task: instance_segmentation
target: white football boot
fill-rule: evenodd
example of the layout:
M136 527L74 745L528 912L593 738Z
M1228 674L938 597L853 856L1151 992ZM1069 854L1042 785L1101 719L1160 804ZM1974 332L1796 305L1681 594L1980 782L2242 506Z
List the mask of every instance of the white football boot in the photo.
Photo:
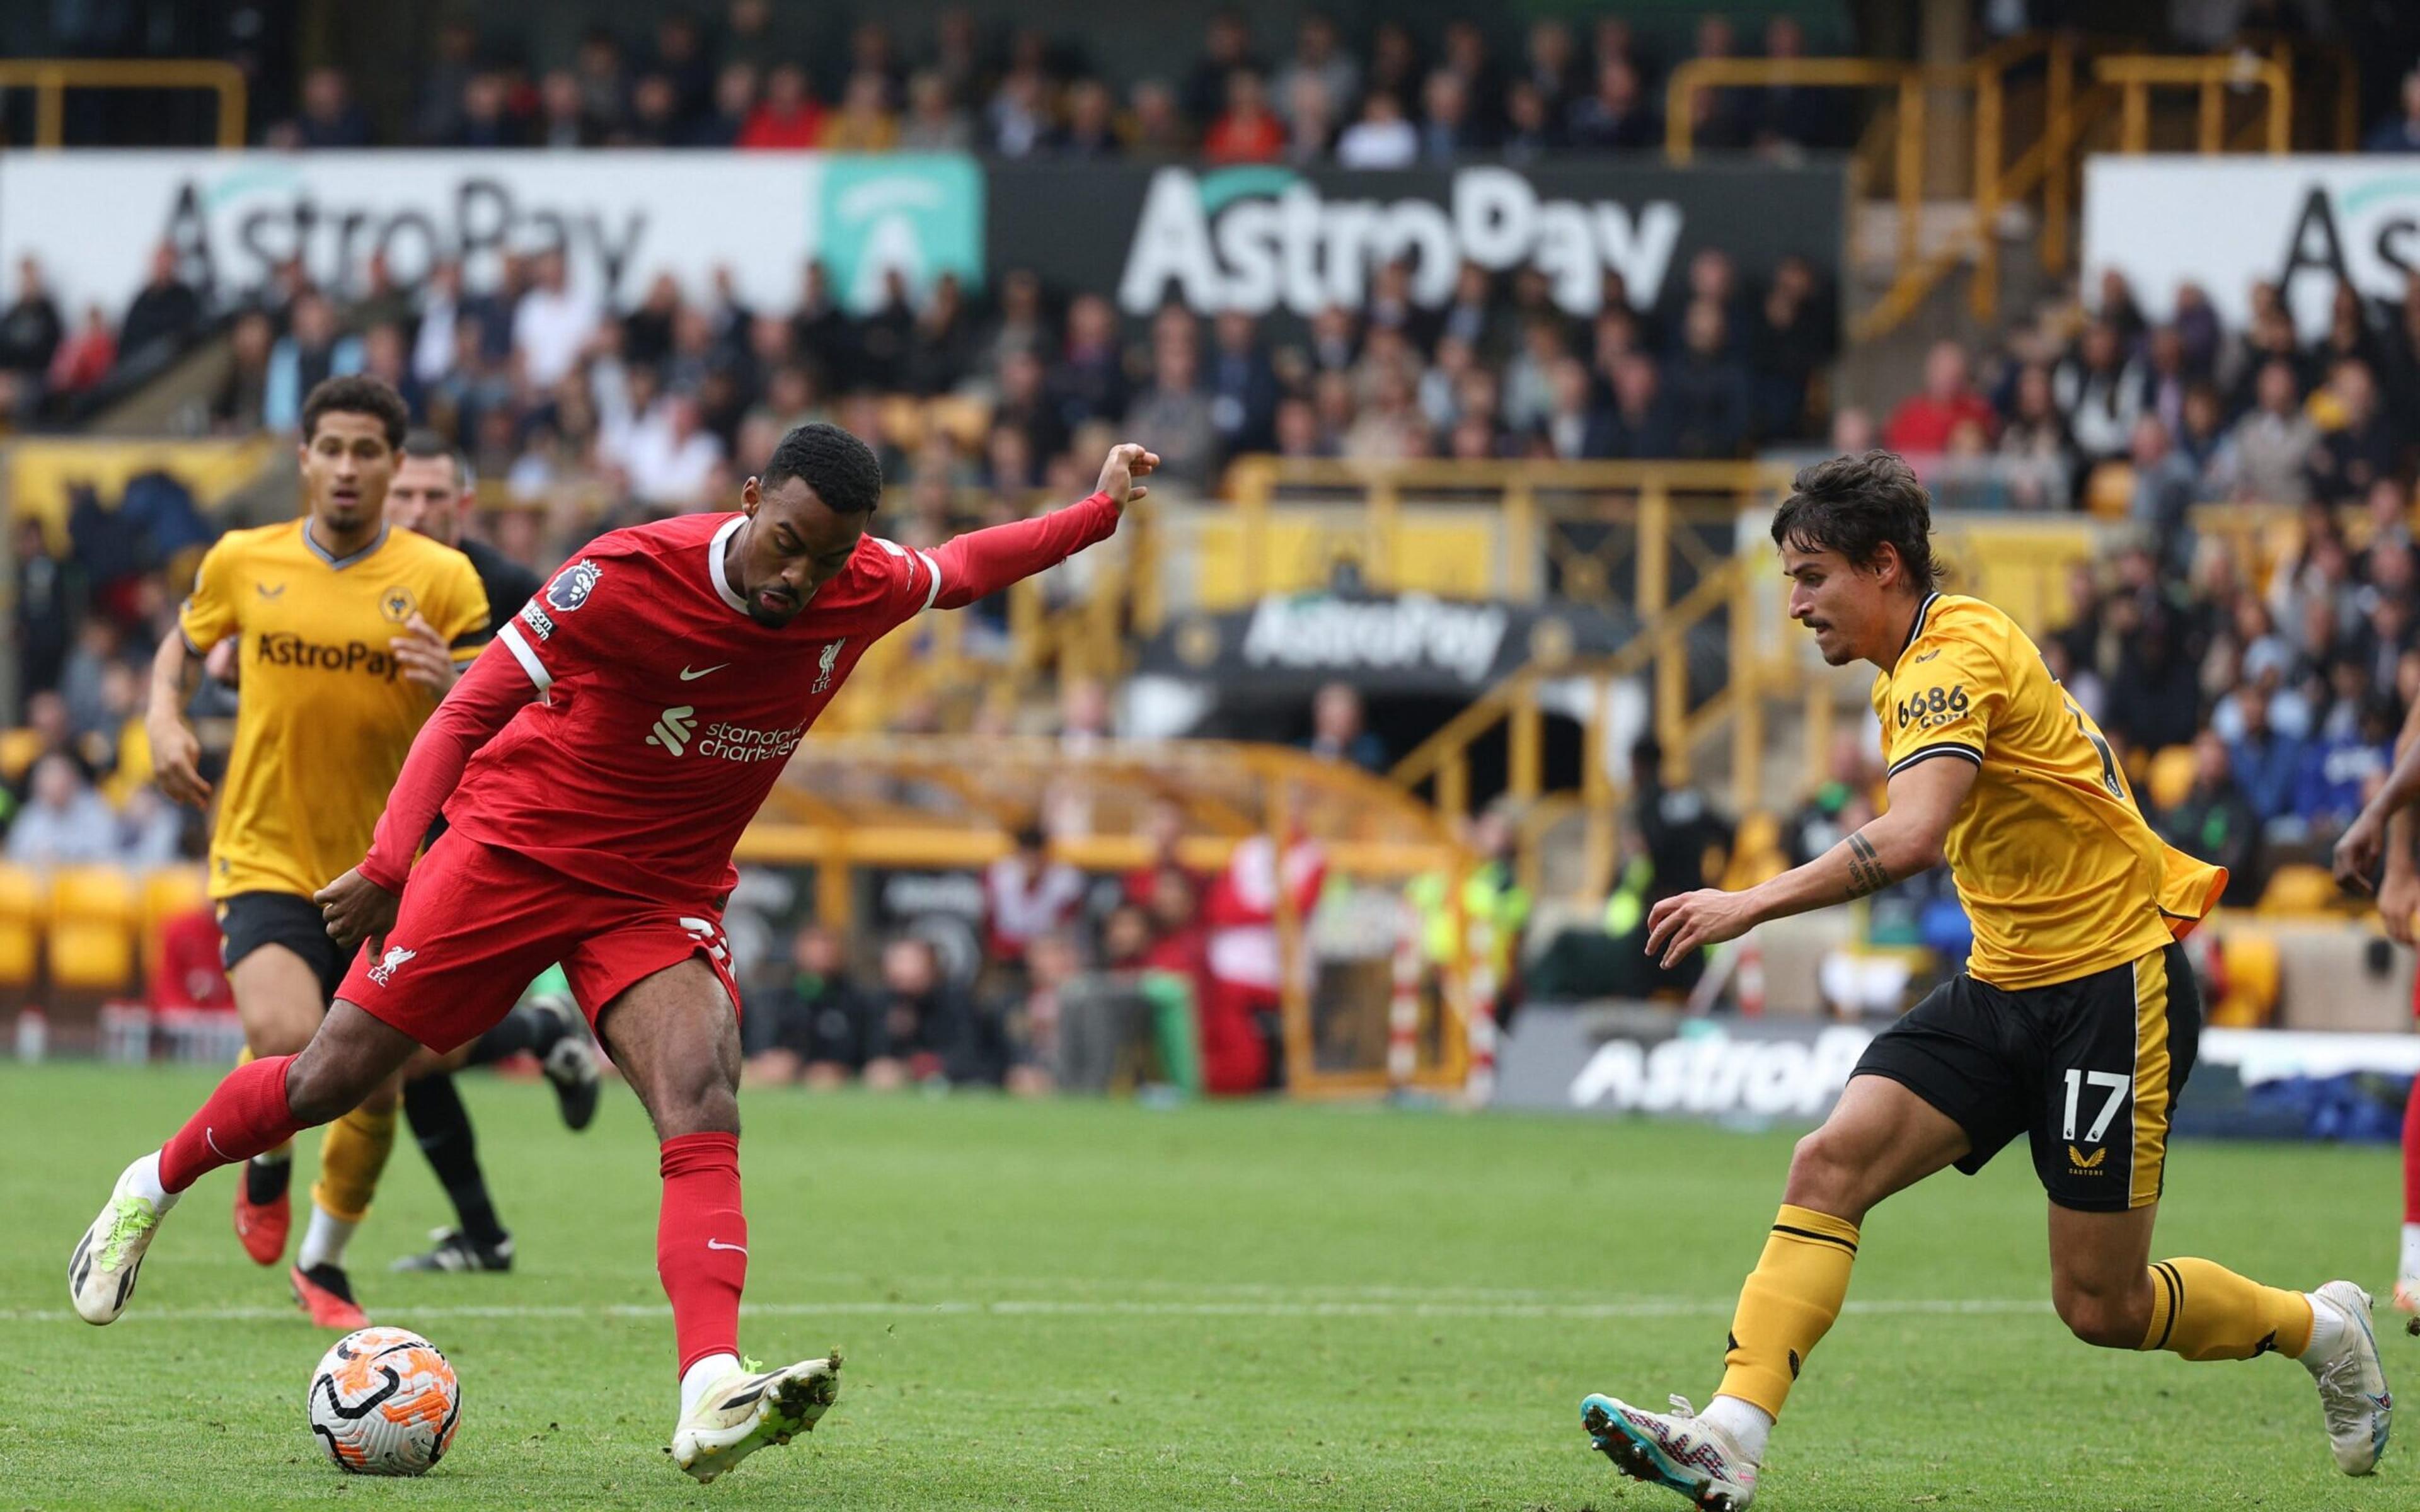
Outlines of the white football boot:
M73 1250L68 1271L72 1301L78 1315L90 1324L105 1325L119 1318L133 1291L142 1260L163 1215L159 1206L131 1190L132 1166L117 1179L111 1197Z
M2352 1282L2337 1279L2311 1293L2314 1306L2334 1305L2346 1319L2337 1347L2326 1358L2308 1365L2317 1384L2332 1447L2338 1468L2350 1476L2371 1474L2389 1442L2393 1400L2383 1376L2381 1357L2369 1319L2371 1297Z
M789 1443L795 1435L810 1431L837 1397L840 1356L836 1350L828 1358L810 1360L769 1371L752 1372L743 1366L711 1386L681 1418L670 1449L678 1466L700 1483L709 1483L761 1448Z
M1594 1443L1627 1476L1677 1491L1703 1512L1746 1512L1755 1496L1758 1469L1720 1427L1699 1419L1686 1398L1674 1395L1671 1413L1651 1412L1602 1395L1591 1395L1583 1401L1583 1425Z

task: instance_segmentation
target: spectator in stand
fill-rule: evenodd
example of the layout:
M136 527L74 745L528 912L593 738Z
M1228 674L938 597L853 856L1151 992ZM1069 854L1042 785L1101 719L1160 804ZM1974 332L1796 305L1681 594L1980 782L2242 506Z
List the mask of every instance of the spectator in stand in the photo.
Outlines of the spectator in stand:
M1890 450L1906 455L1937 455L1947 450L1950 436L1962 422L1973 422L1983 428L1987 436L1996 429L1997 418L1987 400L1972 386L1967 352L1960 343L1946 340L1934 344L1926 357L1923 391L1903 402L1885 424L1885 442Z
M628 85L622 47L611 31L600 25L590 27L582 36L574 60L583 97L583 116L608 131L622 122L627 103Z
M1297 165L1311 165L1324 162L1336 139L1336 112L1320 79L1314 74L1298 74L1289 81L1284 117L1288 127L1285 161Z
M2229 695L2240 733L2226 744L2227 764L2236 781L2265 827L2291 815L2294 795L2307 755L2303 740L2272 725L2272 696L2277 681L2273 671L2258 683Z
M1148 161L1166 162L1190 152L1192 135L1177 104L1176 94L1163 80L1146 79L1136 82L1130 95L1130 116L1128 124L1128 155Z
M2313 397L2311 409L2323 430L2310 459L2314 489L2319 499L2332 504L2356 501L2375 480L2396 471L2397 445L2391 425L2380 403L2372 367L2355 358L2337 362L2324 389Z
M1480 133L1471 118L1470 87L1462 75L1445 69L1432 72L1422 87L1422 119L1419 129L1419 154L1420 161L1435 165L1449 165L1475 150L1480 144Z
M327 378L358 373L364 363L364 347L360 338L341 333L334 305L318 290L308 290L295 301L289 332L272 349L265 383L262 408L263 423L271 429L287 432L298 426L303 396Z
M966 151L974 145L973 126L967 113L952 99L946 80L937 71L925 69L911 75L907 87L907 115L900 128L898 146L906 150L929 152Z
M2374 153L2420 153L2420 69L2404 74L2400 86L2400 115L2381 122L2370 131L2364 144L2365 150Z
M1029 825L1016 833L1012 853L994 861L985 874L986 918L986 956L993 964L1014 968L1023 965L1028 947L1038 937L1072 923L1081 904L1085 887L1083 874L1068 864L1051 859L1047 838L1038 826Z
M877 152L890 150L897 145L900 125L889 107L890 84L881 73L861 69L848 78L839 109L826 121L817 145L825 150L839 152Z
M1658 146L1662 132L1641 85L1637 67L1625 56L1612 56L1599 62L1595 92L1574 100L1565 112L1564 135L1574 148L1603 150L1637 150Z
M993 150L1004 157L1018 158L1029 156L1040 147L1050 124L1049 106L1050 87L1045 66L1045 47L1038 33L1021 32L1013 39L1010 65L1000 80L985 108L987 131Z
M1305 15L1297 27L1295 54L1278 77L1276 85L1279 99L1291 99L1291 81L1303 75L1318 79L1330 108L1340 114L1349 113L1361 93L1359 64L1342 43L1334 20L1316 11Z
M2242 906L2256 901L2260 889L2256 872L2260 853L2261 826L2259 816L2232 773L2226 748L2216 734L2205 730L2193 739L2196 776L2185 798L2165 813L2155 816L2155 826L2169 843L2203 860L2226 868L2230 875L2223 902Z
M1509 163L1525 166L1563 147L1563 138L1559 125L1561 116L1534 83L1527 78L1517 78L1508 86L1505 125L1496 150Z
M882 949L876 1007L879 1026L868 1038L874 1050L861 1070L862 1084L871 1090L892 1090L907 1085L950 1079L950 1066L961 1042L971 1034L973 1016L962 994L944 979L937 953L929 940L912 934L892 939Z
M435 29L434 58L418 71L411 137L414 145L440 147L455 143L461 124L461 107L467 84L474 73L480 39L474 23L458 17L441 21Z
M755 64L744 58L727 62L715 76L710 107L690 123L683 138L687 146L705 148L730 148L737 144L756 108L759 78Z
M460 108L451 146L474 149L509 147L520 145L520 133L509 112L509 85L504 73L485 69L469 77L463 84Z
M746 1078L752 1084L778 1085L801 1084L814 1090L836 1089L866 1072L868 1066L884 1057L884 1014L850 977L841 938L832 929L812 923L800 927L792 939L789 972L778 985L748 996L743 1024L755 1046L747 1062Z
M805 70L794 63L775 65L767 77L765 95L742 129L735 145L743 149L767 150L799 150L813 147L820 141L824 115L811 93Z
M684 511L702 507L709 501L710 485L724 459L723 444L714 433L704 428L698 400L689 393L675 392L658 399L648 417L638 424L622 457L633 498L660 508Z
M1260 61L1251 49L1249 28L1242 12L1233 9L1222 9L1213 14L1206 26L1202 54L1187 74L1183 92L1183 115L1202 123L1218 116L1228 101L1233 75L1239 69L1260 70Z
M330 67L314 68L304 76L300 113L295 124L301 147L311 149L359 148L372 145L368 117L351 99L349 83L343 70Z
M198 328L203 315L199 293L180 277L178 255L173 245L163 240L151 253L149 279L129 307L116 345L119 362L157 361L172 353Z
M1783 85L1757 91L1748 103L1752 146L1769 154L1836 146L1842 140L1839 93L1813 86ZM1786 12L1771 16L1764 31L1764 55L1776 59L1793 59L1805 56L1805 33L1799 19Z
M2383 780L2392 764L2397 721L2393 699L2371 696L2360 698L2352 730L2328 732L2309 744L2290 811L2307 821L2312 838L2326 843L2344 829Z
M1267 449L1273 440L1274 412L1280 392L1275 370L1259 339L1258 322L1249 312L1233 309L1222 311L1214 321L1214 349L1209 377L1210 417L1224 455ZM1061 448L1054 444L1040 449L1054 455ZM1029 362L1032 373L1040 375L1039 363Z
M2075 449L2065 420L2055 406L2050 368L2040 363L2027 363L2017 375L2012 413L2000 436L1997 455L2024 470L2014 484L2016 503L2024 508L2065 510L2071 505L2076 466Z
M691 121L708 109L714 76L697 20L677 10L665 14L657 23L650 71L667 80L674 87L676 117Z
M1663 376L1675 428L1676 454L1683 458L1726 459L1739 455L1749 439L1753 421L1753 403L1747 369L1730 351L1724 307L1709 297L1693 300L1683 316L1683 347Z
M117 818L73 762L59 754L48 754L35 762L28 781L29 798L9 825L6 856L12 864L38 869L116 861L121 849Z
M513 350L528 384L549 390L572 371L600 323L603 315L594 297L570 286L565 253L551 248L536 257L535 283L514 309L511 327Z
M2311 495L2309 465L2319 440L2319 428L2299 402L2297 375L2289 362L2272 360L2261 363L2257 371L2256 406L2236 422L2213 459L2210 471L2211 492L2224 499L2300 507Z
M1390 92L1373 91L1364 98L1360 118L1343 131L1338 140L1336 154L1339 166L1357 169L1397 169L1412 166L1421 152L1419 132L1404 116L1401 103Z
M1202 138L1202 156L1215 165L1277 162L1287 147L1285 126L1267 107L1265 86L1257 71L1240 68L1230 76L1226 110L1214 120Z
M2145 384L2138 369L2126 361L2120 328L2104 311L2103 316L2086 327L2076 353L2062 361L2054 371L2054 391L2060 409L2086 466L2123 455L2131 445L2133 424L2141 410Z
M1765 435L1777 439L1800 439L1806 434L1809 393L1818 374L1835 354L1838 318L1812 262L1794 254L1782 259L1776 269L1756 319L1749 325L1747 347L1756 379L1758 425Z
M1528 35L1526 69L1522 77L1536 89L1542 103L1558 112L1578 94L1583 86L1583 69L1569 24L1559 19L1550 18L1532 22Z
M70 396L83 393L107 377L116 363L117 341L101 306L95 302L86 306L83 322L55 350L43 385L46 393Z
M1654 363L1643 353L1631 352L1615 359L1611 379L1614 397L1614 457L1641 460L1670 458L1680 455L1678 424Z
M1125 147L1115 130L1114 100L1102 81L1089 77L1076 81L1065 93L1066 121L1046 138L1049 154L1078 161L1106 162L1120 157Z
M539 118L535 134L535 145L554 149L573 149L597 146L603 140L603 131L586 116L584 97L578 75L569 69L550 69L541 79L539 90Z
M2129 507L2130 519L2152 541L2154 550L2170 569L2181 575L2190 565L2195 537L2186 515L2195 499L2198 481L2190 463L2173 448L2166 425L2154 414L2146 412L2136 420L2131 453L2134 486Z
M41 380L64 337L65 329L57 305L49 294L40 262L30 255L20 258L14 300L0 315L0 372L17 376L28 398L38 395Z
M1078 295L1070 304L1066 320L1067 336L1061 362L1053 370L1049 387L1059 405L1062 422L1072 429L1089 421L1123 418L1128 398L1123 354L1118 345L1115 311L1105 298L1094 292Z
M1312 755L1323 760L1345 763L1370 772L1383 774L1389 764L1385 743L1366 728L1363 704L1359 693L1350 683L1329 682L1316 691L1311 708L1312 731L1303 745Z
M1602 458L1613 455L1616 440L1613 419L1595 407L1593 388L1588 369L1575 359L1564 358L1551 372L1552 408L1541 425L1540 436L1547 455L1563 460Z

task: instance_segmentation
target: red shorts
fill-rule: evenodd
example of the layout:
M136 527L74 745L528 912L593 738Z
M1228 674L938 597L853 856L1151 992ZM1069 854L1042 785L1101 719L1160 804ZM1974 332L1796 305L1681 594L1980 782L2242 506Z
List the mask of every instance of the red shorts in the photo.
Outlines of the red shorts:
M504 1018L535 977L560 962L575 997L593 1026L603 1009L637 981L694 956L705 957L721 980L736 1013L738 997L717 905L654 903L588 886L513 852L486 845L448 831L415 867L381 958L360 950L336 995L441 1055L477 1037Z

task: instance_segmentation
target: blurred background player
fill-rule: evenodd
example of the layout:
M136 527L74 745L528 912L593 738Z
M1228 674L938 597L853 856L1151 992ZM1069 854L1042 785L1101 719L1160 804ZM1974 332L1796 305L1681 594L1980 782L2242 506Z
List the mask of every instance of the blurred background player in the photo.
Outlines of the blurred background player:
M443 1062L422 1057L408 1070L401 1103L414 1137L456 1211L456 1225L434 1231L429 1251L397 1257L397 1271L509 1271L514 1255L512 1236L501 1224L478 1158L475 1133L451 1072L459 1066L488 1064L524 1051L535 1056L558 1098L566 1123L577 1132L592 1122L599 1097L599 1074L588 1034L557 967L544 975L506 1020ZM488 634L517 613L541 588L544 579L463 530L478 496L472 463L431 431L409 433L387 494L385 518L390 526L411 531L462 552L478 574L489 608ZM431 841L443 827L442 816L432 828Z
M1812 1350L1839 1315L1867 1212L1891 1196L1951 1165L1970 1176L2024 1134L2048 1198L2053 1304L2078 1339L2102 1348L2172 1351L2195 1362L2289 1355L2312 1372L2338 1469L2368 1475L2387 1443L2392 1412L2363 1290L2342 1280L2307 1293L2264 1286L2200 1257L2149 1260L2175 1102L2194 1068L2202 1020L2197 985L2180 940L2216 904L2227 873L2167 847L2145 822L2100 730L2066 695L2029 637L1993 606L1938 591L1929 496L1904 459L1877 450L1802 470L1770 530L1792 586L1789 607L1830 666L1869 661L1887 763L1888 809L1814 860L1745 890L1699 889L1664 900L1650 912L1648 947L1666 964L1772 919L1855 900L1947 861L1975 924L1971 964L1873 1040L1824 1125L1797 1145L1777 1217L1734 1311L1721 1387L1705 1413L1648 1412L1599 1395L1583 1402L1583 1426L1624 1474L1675 1490L1713 1512L1743 1512L1753 1500L1769 1431Z
M412 738L488 632L488 604L475 571L458 551L386 524L383 506L408 425L405 405L390 386L354 375L320 382L302 407L299 459L306 513L302 519L225 534L204 558L177 628L163 640L153 665L147 728L161 787L173 799L201 807L212 795L197 769L199 740L183 715L202 658L223 642L238 642L241 693L209 856L209 886L225 937L224 956L251 1057L290 1055L309 1041L351 958L329 937L311 895L351 865L365 845ZM343 1111L323 1139L311 1220L289 1275L298 1302L321 1327L365 1327L343 1265L344 1248L367 1209L393 1142L397 1089L389 1082ZM263 1266L282 1259L290 1227L291 1148L282 1142L250 1160L236 1191L234 1225L247 1254Z

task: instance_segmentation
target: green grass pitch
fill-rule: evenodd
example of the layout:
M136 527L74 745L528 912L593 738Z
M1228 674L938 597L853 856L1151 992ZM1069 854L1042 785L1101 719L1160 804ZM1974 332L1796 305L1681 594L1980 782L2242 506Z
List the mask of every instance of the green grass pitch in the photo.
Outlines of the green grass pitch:
M1791 1139L1683 1126L1286 1105L1189 1107L749 1094L743 1149L752 1247L744 1347L768 1360L845 1350L843 1396L815 1434L699 1489L671 1467L672 1337L654 1272L655 1148L635 1102L616 1088L590 1134L566 1134L543 1088L473 1076L465 1086L521 1268L508 1276L397 1277L384 1268L445 1213L417 1152L399 1148L353 1262L372 1316L421 1329L455 1360L465 1386L464 1423L449 1458L422 1481L354 1481L324 1464L303 1424L303 1385L329 1339L287 1309L282 1275L250 1266L227 1231L228 1175L208 1178L171 1219L122 1322L96 1332L66 1311L65 1257L123 1162L170 1131L209 1085L198 1072L6 1067L0 1080L0 1508L555 1507L1654 1509L1682 1504L1616 1478L1576 1426L1584 1393L1705 1397L1715 1381L1730 1302L1770 1222ZM1776 1512L1890 1508L2307 1509L2420 1507L2420 1458L2407 1443L2366 1483L2334 1473L2306 1376L2286 1360L2209 1365L2085 1349L2046 1310L2042 1202L2020 1150L1976 1180L1947 1176L1885 1208L1868 1224L1849 1313L1813 1358L1775 1440L1760 1505ZM2185 1144L2175 1152L2158 1253L2206 1255L2280 1284L2390 1279L2397 1180L2391 1150ZM2420 1344L2387 1329L2390 1373L2420 1367Z

